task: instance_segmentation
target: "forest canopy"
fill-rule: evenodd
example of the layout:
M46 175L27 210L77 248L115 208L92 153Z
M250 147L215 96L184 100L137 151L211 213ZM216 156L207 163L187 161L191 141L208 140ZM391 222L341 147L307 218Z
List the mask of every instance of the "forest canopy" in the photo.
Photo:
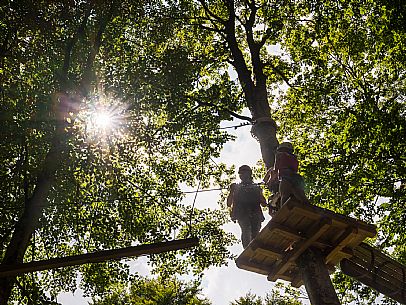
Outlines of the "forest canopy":
M227 247L236 239L221 227L229 220L223 202L215 211L182 204L182 185L202 188L212 186L227 188L231 181L234 169L214 162L225 143L234 138L219 126L221 122L235 118L252 125L251 131L261 148L263 169L272 167L278 141L289 139L301 161L301 174L305 177L308 197L312 203L377 225L379 234L371 243L405 264L406 258L405 224L406 160L405 78L406 6L402 1L371 0L309 1L216 0L176 1L10 1L2 2L0 9L0 138L1 210L0 235L2 264L6 265L193 236L201 238L199 248L151 256L151 265L163 276L193 272L198 277L207 267L224 265L232 256ZM80 285L88 295L103 296L130 277L128 265L122 262L106 262L0 279L0 305L12 299L22 304L54 299L62 291L74 291ZM348 302L357 297L374 300L375 294L366 289L360 294L353 293L358 284L336 273L337 285L343 301ZM244 108L250 109L250 117L240 115Z

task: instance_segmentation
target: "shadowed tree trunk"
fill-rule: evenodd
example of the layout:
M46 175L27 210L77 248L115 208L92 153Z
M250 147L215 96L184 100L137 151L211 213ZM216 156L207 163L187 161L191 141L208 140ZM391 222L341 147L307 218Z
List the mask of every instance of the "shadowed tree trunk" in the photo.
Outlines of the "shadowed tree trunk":
M328 270L324 261L324 257L320 251L316 249L312 249L308 248L298 259L298 264L311 304L316 305L340 305L337 295L330 279Z
M68 40L66 45L64 62L62 66L60 83L61 87L60 93L55 94L53 98L57 106L55 115L56 121L55 133L51 143L50 148L43 162L42 169L37 177L36 184L32 194L25 203L23 212L16 224L1 264L8 265L22 263L26 251L44 210L48 204L48 196L55 180L56 173L60 167L62 159L67 153L69 134L67 130L70 125L67 120L71 113L75 113L79 107L81 100L88 94L93 76L93 64L100 47L103 33L110 18L113 11L109 10L106 15L100 18L98 29L91 47L82 76L80 85L75 94L69 94L67 88L68 79L67 77L71 63L71 54L79 36L84 31L92 8L89 8L84 17L74 36ZM7 304L10 297L13 286L16 280L15 276L14 277L0 278L0 304L3 305Z
M276 124L271 117L266 84L266 77L264 73L264 65L260 56L260 51L266 40L258 41L254 41L253 31L257 10L255 2L252 2L250 15L244 25L252 67L251 71L248 67L247 63L237 41L236 34L236 14L234 5L234 1L227 1L228 20L223 21L225 37L233 59L232 64L236 71L243 90L246 102L252 116L252 121L254 125L251 131L253 136L259 141L261 150L262 157L267 169L273 167L275 153L278 143L276 136Z

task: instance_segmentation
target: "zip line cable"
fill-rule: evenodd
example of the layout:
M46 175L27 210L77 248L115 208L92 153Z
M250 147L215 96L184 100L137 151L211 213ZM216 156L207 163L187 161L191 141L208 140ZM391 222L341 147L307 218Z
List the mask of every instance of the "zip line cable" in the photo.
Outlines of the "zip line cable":
M205 192L216 191L227 190L230 188L226 187L224 187L220 188L204 189L192 191L182 191L183 194L189 194ZM258 183L254 183L255 185L262 186L266 184L264 182L260 182Z
M182 191L183 194L188 194L199 193L203 192L216 191L227 189L229 188L214 188L212 189L206 189L191 191Z
M202 159L200 171L198 179L200 179L199 180L195 194L191 210L189 222L188 232L190 235L192 228L192 220L194 212L194 209L198 193L200 192L199 190L201 183L204 166L205 161L204 154L205 153L207 148L206 145L207 138L203 136L203 142L202 149L203 147L202 154Z
M245 122L247 123L243 123L236 125L229 126L223 127L218 128L221 130L228 129L236 129L238 128L252 125L252 123L251 123Z
M222 188L201 189L199 189L191 191L181 191L182 194L191 194L207 192L214 191L228 190L230 188L226 187L222 187ZM7 207L9 208L0 207L0 210L4 211L9 210L19 210L22 208L20 207ZM147 194L146 198L147 197L154 199L157 198ZM255 183L260 186L265 184L262 183ZM89 204L83 204L83 206L87 205L91 205ZM113 199L113 201L118 200L120 199ZM112 201L110 200L105 200L108 201ZM129 198L124 198L127 199Z

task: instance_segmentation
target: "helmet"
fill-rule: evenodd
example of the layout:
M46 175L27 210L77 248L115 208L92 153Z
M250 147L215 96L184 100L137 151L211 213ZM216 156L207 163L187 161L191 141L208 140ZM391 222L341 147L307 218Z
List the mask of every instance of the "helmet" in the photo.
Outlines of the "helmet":
M293 151L293 145L289 142L284 142L282 143L278 146L277 151L281 150L282 149L287 149Z
M250 166L247 165L243 165L239 167L238 173L240 173L244 171L250 171L248 172L252 173L252 168L251 170Z

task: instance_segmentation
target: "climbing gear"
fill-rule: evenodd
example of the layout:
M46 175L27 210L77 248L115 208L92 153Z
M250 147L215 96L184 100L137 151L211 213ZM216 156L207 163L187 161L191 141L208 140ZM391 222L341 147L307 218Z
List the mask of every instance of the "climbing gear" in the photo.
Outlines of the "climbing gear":
M268 212L270 216L273 216L281 207L281 200L280 202L281 197L279 192L277 192L273 194L268 198Z
M261 117L254 119L252 122L253 125L251 129L251 134L258 142L259 140L258 128L259 129L261 129L262 126L269 125L276 130L277 130L277 125L275 121L272 118L268 117ZM277 143L276 137L275 140L274 137L270 134L268 134L268 137L273 138L271 139L276 141L274 142Z
M253 183L240 183L236 185L233 197L234 199L234 203L232 208L231 215L232 220L234 220L243 217L248 215L246 214L252 214L254 215L262 213L259 205L261 193L261 188L257 184Z
M293 145L289 142L284 142L282 143L278 146L277 151L279 151L279 150L284 148L287 149L291 150L292 151L294 150Z

